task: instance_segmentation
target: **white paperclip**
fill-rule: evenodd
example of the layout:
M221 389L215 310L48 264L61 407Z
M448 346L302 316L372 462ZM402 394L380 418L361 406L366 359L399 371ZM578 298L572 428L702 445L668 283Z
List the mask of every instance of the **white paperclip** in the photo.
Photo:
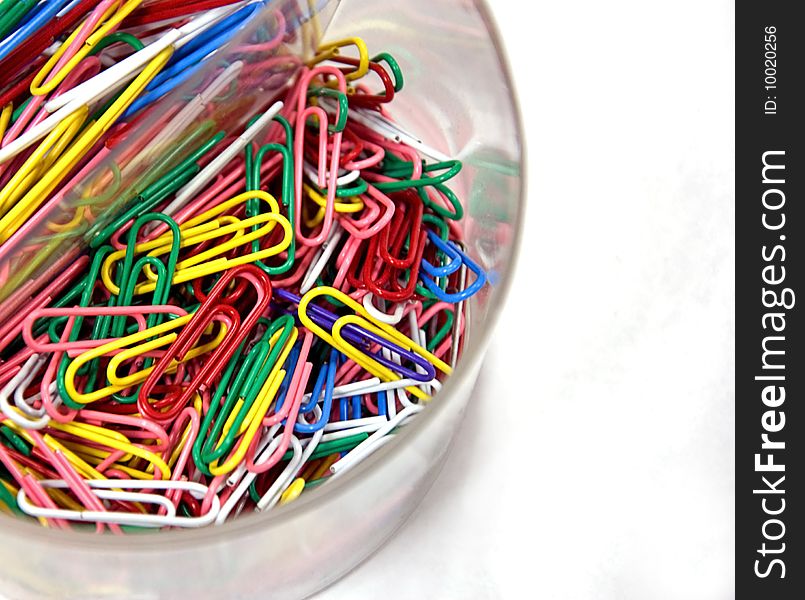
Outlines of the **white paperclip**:
M46 103L44 109L52 114L23 133L0 150L0 165L47 135L61 122L82 107L91 105L98 100L116 91L134 78L144 66L169 46L180 47L223 18L233 11L232 5L203 14L178 29L171 29L157 40L113 66L85 81Z
M305 275L300 286L300 294L303 295L315 285L318 277L329 261L344 232L343 229L337 222L333 222L331 229L326 240L318 250L312 262Z
M147 153L152 149L160 149L161 144L186 129L198 115L202 113L208 103L229 85L238 75L243 67L243 61L236 61L228 66L201 92L192 98L158 134L142 153Z
M281 495L287 487L292 481L298 470L302 465L304 452L301 443L295 435L291 435L290 441L293 452L293 456L281 473L274 481L264 495L260 499L256 505L255 512L261 512L270 509L278 502Z
M307 462L323 436L323 430L318 430L311 438L301 441L295 436L291 435L291 445L293 446L294 456L272 486L260 500L255 511L267 510L276 504L284 491L292 482ZM258 474L246 471L245 465L241 465L242 471L238 486L223 505L216 520L216 525L224 522L246 492ZM263 464L274 453L281 439L273 436L279 430L279 425L275 425L267 436L263 438L258 446L258 453L255 465ZM317 418L321 416L321 409L317 405L313 410Z
M418 346L425 348L427 344L426 339L426 335L424 331L418 327L417 318L415 312L411 311L408 316L409 318L410 337ZM430 385L420 382L419 386L422 391L429 395L432 395L432 390ZM417 373L425 373L424 368L419 365L416 366Z
M277 505L286 489L291 485L303 468L308 462L324 436L324 428L317 430L311 437L302 442L304 450L298 460L296 460L297 454L296 448L294 448L294 456L290 462L293 463L293 468L287 468L274 484L282 480L281 485L273 485L257 503L256 511L264 512L272 508ZM322 414L322 410L317 404L314 408L314 417L318 420ZM303 415L299 415L299 422L304 422Z
M359 170L353 170L351 171L347 171L342 175L337 178L336 183L337 187L345 186L354 182L359 178L361 174ZM303 171L308 178L318 186L318 178L317 169L306 160L303 162ZM329 180L330 175L329 170L326 174L325 180ZM343 171L343 169L339 169L339 173Z
M357 446L344 457L335 463L330 467L331 475L327 481L331 481L336 479L359 464L369 456L393 440L395 434L387 434L379 438L374 443L363 447ZM349 462L344 460L350 457L352 457ZM372 438L367 438L362 444ZM336 469L332 468L341 463Z
M281 422L272 426L264 435L261 439L254 455L259 456L266 447L269 444L273 441L282 424ZM229 475L226 481L226 485L229 487L235 487L247 473L247 468L245 462L241 462Z
M324 428L325 432L342 431L340 430L350 429L367 425L378 425L382 426L387 422L387 418L384 416L373 416L369 417L366 417L342 421L331 422L326 424Z
M454 312L454 322L452 335L451 358L451 366L454 370L457 365L459 353L459 337L461 334L462 321L464 321L465 335L465 340L468 333L469 319L463 319L465 307L465 300L461 300L455 307ZM459 286L462 290L466 288L467 274L468 268L466 264L462 264L460 274ZM461 242L461 251L467 250Z
M364 307L370 315L379 321L391 325L396 325L402 320L405 307L405 303L398 303L395 308L394 313L390 315L381 311L373 305L374 295L370 292L363 297L362 303Z
M214 521L220 510L220 500L216 494L212 498L212 505L207 513L199 517L180 517L175 515L175 506L167 497L155 494L121 491L126 489L147 490L178 490L187 491L197 499L204 499L209 487L199 483L187 481L159 480L84 480L98 498L155 504L165 508L168 514L162 515L108 511L78 511L63 509L43 508L30 503L23 488L17 493L17 501L20 509L30 516L43 518L137 526L142 527L173 527L194 528L206 526ZM67 489L68 483L63 480L43 480L39 482L44 488Z
M16 424L25 429L39 430L47 426L50 421L49 417L42 408L41 414L25 414L29 411L10 406L9 397L18 390L24 390L48 358L46 355L33 354L21 367L19 371L0 391L0 411L9 419ZM36 417L32 420L27 416Z
M224 167L242 151L257 135L264 127L268 125L281 110L285 104L281 101L277 101L266 112L227 147L211 161L192 179L177 192L175 199L166 206L162 212L167 215L172 215L192 198L210 181L219 174Z
M95 96L98 92L102 95L134 78L143 67L167 47L180 48L227 16L239 9L241 5L229 5L202 14L179 28L171 28L151 43L109 68L45 103L45 110L51 113L74 101Z
M332 479L341 475L353 468L378 449L387 443L393 436L388 434L406 420L414 416L423 410L423 407L419 405L412 405L405 408L394 417L390 419L381 427L342 458L331 465L330 470Z

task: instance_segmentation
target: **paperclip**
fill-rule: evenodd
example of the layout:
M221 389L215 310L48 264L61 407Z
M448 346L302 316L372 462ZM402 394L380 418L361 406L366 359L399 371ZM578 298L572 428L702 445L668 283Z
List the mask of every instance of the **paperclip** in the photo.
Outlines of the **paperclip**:
M51 168L0 220L0 243L8 238L39 206L45 198L77 163L83 154L87 150L108 130L119 115L131 102L169 58L170 50L166 49L147 65L126 90L118 97L104 114L80 133L78 139L55 162ZM0 154L11 146L0 149Z
M290 339L295 339L293 332L293 319L287 316L277 320L268 327L258 343L249 351L241 364L235 359L231 360L223 374L221 382L202 423L202 429L208 436L206 440L198 439L194 447L193 454L195 463L201 471L209 474L209 465L228 454L234 446L236 439L256 418L259 422L263 419L263 415L251 410L266 383L275 378L279 368L282 364L281 360ZM225 391L226 399L218 409Z
M243 193L184 223L181 228L182 235L181 244L183 248L235 233L240 234L227 241L177 262L173 285L188 281L199 277L228 270L279 254L289 247L293 233L291 225L285 217L279 214L277 201L270 195L260 189ZM220 257L233 249L269 235L278 223L285 233L279 244L234 258ZM219 216L238 205L255 198L267 202L273 211L241 220L231 217ZM148 256L158 256L169 252L173 237L162 236L154 240L135 245L134 252L138 254L148 252ZM118 251L111 254L104 263L101 273L104 284L114 294L120 294L120 288L113 281L111 275L112 265L125 255L125 251ZM154 281L136 284L134 291L135 295L153 291L156 286ZM259 225L258 230L245 232L254 225ZM231 223L224 226L223 222Z
M116 375L116 367L129 358L160 347L169 345L177 338L177 334L171 332L187 324L194 315L190 314L102 345L82 353L67 365L63 377L59 377L60 391L65 402L74 403L78 406L102 400L118 392L145 381L155 367L149 367L122 377ZM95 359L117 350L121 350L111 358L107 370L107 377L113 382L102 388L88 392L79 392L76 385L76 376L79 369L84 365ZM188 351L178 363L185 362L211 351L220 345L226 334L226 327L221 327L218 334L210 341ZM152 340L129 349L127 347L150 339ZM165 370L172 370L177 367L177 363L173 363Z
M307 64L281 44L311 45L315 28L312 20L297 36L294 30L305 12L296 7L238 43L234 63L209 61L262 5L214 0L143 3L115 22L136 0L87 4L74 0L59 15L76 19L57 36L59 40L37 64L13 49L0 64L9 68L0 118L7 167L0 174L0 237L0 281L9 298L0 305L0 461L11 476L0 482L0 505L58 527L86 520L97 527L179 527L222 523L247 511L267 511L349 471L388 442L438 393L466 343L468 300L486 284L486 275L463 244L462 204L449 186L462 164L442 156L394 120L390 105L405 84L401 68L390 54L369 55L364 43L350 39L319 47ZM196 87L165 105L152 103L204 64L211 64ZM62 253L74 238L90 245L90 255ZM51 33L37 30L18 47L34 48ZM59 282L52 290L39 291L50 278ZM37 479L57 482L51 487L37 486ZM354 43L357 56L343 56ZM228 123L247 123L234 131Z
M463 301L467 299L482 289L486 282L486 275L483 270L452 242L443 242L439 236L435 235L432 231L428 231L428 237L440 250L451 253L460 264L459 265L463 264L476 275L475 281L471 284L460 291L455 293L448 293L441 289L427 273L421 273L420 277L427 288L430 291L441 301L455 303Z
M22 488L16 498L21 509L27 514L38 517L145 527L182 527L189 528L202 527L214 521L220 508L220 502L216 495L213 499L212 506L203 517L183 517L172 515L156 515L102 511L78 511L38 507L30 502L25 492ZM113 488L123 488L143 490L180 490L188 492L197 498L205 498L208 488L201 484L189 481L95 480L90 479L86 481L97 498L101 499L156 503L173 512L173 504L168 505L161 501L161 497L153 494L128 494L117 491ZM60 480L44 480L39 483L46 489L65 489L68 483Z
M296 233L299 242L307 246L320 245L326 238L332 225L337 182L341 143L347 116L346 81L342 72L333 67L318 67L312 70L302 71L298 85L297 114L294 144L296 215ZM306 119L311 115L315 115L319 121L319 187L327 187L327 203L321 230L313 237L306 237L301 233L303 158L303 147L305 139ZM330 125L326 113L318 107L306 107L309 89L314 77L328 75L335 77L337 85L336 89L320 88L313 94L324 95L334 94L343 99L336 109L336 125ZM333 135L330 166L326 167L328 132ZM329 170L329 181L325 183L324 176Z
M216 284L204 303L198 309L164 355L156 364L139 391L137 406L142 414L157 421L170 420L178 415L198 389L210 385L214 376L221 370L220 366L229 360L269 305L272 293L270 281L263 271L251 265L242 265L230 269ZM235 320L234 326L196 375L192 385L187 386L177 397L168 396L159 403L160 410L154 409L149 397L157 381L166 371L176 358L181 359L191 351L191 346L213 320L222 311L228 312ZM224 304L223 293L236 278L241 278L252 284L257 294L257 298L247 317L241 323L238 314L230 305Z
M107 0L96 7L81 27L76 29L50 58L32 81L30 89L33 95L41 95L51 92L79 62L89 55L100 40L118 27L122 20L141 4L142 0L125 0L121 4L120 0ZM59 69L53 74L54 67Z

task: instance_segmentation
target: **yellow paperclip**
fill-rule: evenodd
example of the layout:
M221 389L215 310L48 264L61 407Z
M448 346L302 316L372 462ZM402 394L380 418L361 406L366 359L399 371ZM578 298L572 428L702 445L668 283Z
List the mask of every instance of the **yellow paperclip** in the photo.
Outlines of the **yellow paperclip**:
M0 141L5 135L5 133L8 126L13 113L13 103L8 103L10 104L5 105L0 113Z
M54 429L85 439L91 442L141 458L152 464L161 471L161 479L170 479L171 470L161 457L156 454L131 443L126 437L108 429L96 426L85 427L84 424L51 422L50 426ZM134 476L141 479L148 479L153 478L146 473L132 469L128 471Z
M281 385L286 373L284 370L280 370L275 377L267 379L255 403L257 417L250 422L246 431L232 454L223 464L219 465L217 460L210 464L209 471L216 476L229 473L242 461L261 424L263 417L267 412Z
M33 186L0 220L0 243L5 241L19 229L71 170L75 167L85 154L115 122L165 65L173 53L173 47L167 47L152 60L145 67L104 113L81 132L78 138L53 165Z
M396 344L412 351L429 361L438 369L448 375L452 372L452 368L434 355L392 327L375 319L364 307L346 294L332 287L322 286L311 290L304 295L299 303L298 312L300 320L310 331L347 356L369 372L385 381L396 381L402 379L401 376L366 355L344 340L340 334L341 328L350 323L358 324ZM330 296L351 308L356 314L339 318L332 327L332 335L312 321L307 314L307 307L311 301L320 296ZM424 400L430 397L418 387L410 386L406 388L412 395Z
M41 436L45 443L52 451L62 453L79 474L86 479L98 478L103 479L107 479L103 474L99 472L52 436L46 433ZM20 427L14 422L7 420L4 424L10 428L17 434L24 438L28 443L35 446L36 442L26 429Z
M43 83L54 67L84 28L86 21L76 28L73 32L59 47L56 51L41 68L31 82L30 89L32 95L36 96L49 93L54 90L79 63L92 51L99 41L118 25L125 18L141 4L143 0L130 0L121 6L111 5L97 22L102 25L91 34L58 72L53 75L49 81Z
M126 360L148 351L171 344L177 337L176 333L161 335L183 326L192 318L193 314L189 314L91 349L79 355L68 365L65 375L65 388L71 399L80 404L88 404L102 399L146 380L154 366L149 367L124 377L118 377L116 371L118 365ZM108 353L147 339L154 336L161 336L156 339L123 351L114 356L107 367L107 376L111 384L88 393L80 393L75 386L75 378L81 366ZM210 351L219 345L225 336L226 329L223 325L218 335L210 342L192 349L187 354L180 362L184 362ZM168 372L175 370L177 365L175 360L169 367Z
M328 43L320 46L316 55L308 62L308 66L314 66L329 59L340 54L342 48L352 45L356 46L359 56L359 65L352 71L346 73L344 78L348 81L353 81L362 78L368 73L370 60L367 45L361 38L355 37L350 37L344 39Z
M50 221L46 224L49 231L56 232L63 232L73 230L85 222L85 206L75 206L75 212L71 220L65 223L58 223Z
M178 262L172 282L176 284L275 256L289 248L293 234L293 228L287 218L279 213L278 203L272 195L260 190L253 190L241 194L187 221L181 226L182 238L180 246L184 248L221 237L235 235L217 246ZM221 256L233 249L252 242L270 234L279 223L284 233L283 238L277 245L233 258ZM272 211L241 220L220 214L251 199L265 200ZM159 256L170 251L173 234L169 232L158 238L135 245L135 253ZM112 294L119 295L119 288L112 279L113 264L125 257L126 249L122 249L108 255L101 268L101 280ZM142 294L155 290L156 282L152 280L135 285L134 294ZM263 225L255 231L243 232L257 225ZM231 223L221 227L221 221Z
M218 465L218 460L212 462L209 467L210 474L217 476L228 473L235 469L242 460L259 429L265 415L268 411L286 375L286 371L281 368L285 363L298 336L298 329L294 327L274 367L263 385L257 398L246 417L239 433L243 432L243 436L234 451L223 464ZM219 443L224 439L231 425L233 419L229 418L224 426ZM238 404L231 414L237 414Z
M123 376L117 375L117 370L122 363L155 349L171 344L178 335L170 334L122 351L114 356L110 361L107 367L107 377L110 383L124 387L129 387L140 383L146 379L152 368L147 368L135 373ZM227 329L223 323L216 336L211 340L203 344L191 348L180 362L186 362L196 357L210 352L219 346L226 337ZM178 364L174 361L168 367L166 372L174 372Z
M0 192L0 214L6 213L12 206L35 182L44 171L56 160L84 123L88 113L88 107L82 107L59 123L45 138L17 171Z
M303 184L304 191L310 199L314 201L318 208L316 213L310 217L304 216L305 225L309 227L314 227L320 223L324 218L327 202L327 198L321 194L308 184ZM362 211L366 205L360 196L345 197L340 201L335 201L333 205L335 213L356 213Z

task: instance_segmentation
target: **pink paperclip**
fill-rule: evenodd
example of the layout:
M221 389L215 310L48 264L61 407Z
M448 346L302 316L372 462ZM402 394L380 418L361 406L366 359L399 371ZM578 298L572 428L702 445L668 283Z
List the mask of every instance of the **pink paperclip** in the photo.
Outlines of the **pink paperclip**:
M362 242L359 238L351 237L344 245L336 260L337 272L332 285L339 290L346 292L348 287L347 274L350 269Z
M154 452L161 452L164 460L169 458L172 447L169 436L165 429L155 422L133 416L106 412L101 412L88 409L82 409L81 414L82 420L93 424L110 423L132 427L134 431L124 430L119 431L129 439L138 438L158 440L159 444L148 446L148 450ZM159 473L156 469L154 478L159 479Z
M322 244L329 234L332 225L340 159L341 145L343 132L334 132L329 171L329 182L325 181L327 171L326 162L322 163L322 157L326 161L328 143L327 138L329 121L325 110L313 106L307 107L307 91L313 78L320 75L330 75L336 79L338 92L347 93L346 78L341 70L331 66L320 66L310 70L303 69L298 86L297 109L294 145L296 213L296 232L298 241L305 246L317 246ZM324 218L321 229L315 237L309 238L304 236L301 231L302 184L303 180L304 150L306 121L309 115L318 116L320 141L319 154L319 187L327 187L327 199ZM336 119L341 116L339 107Z
M278 463L287 450L290 444L290 440L304 395L304 391L312 371L312 364L306 362L302 368L298 368L300 375L293 390L289 388L290 401L286 400L289 405L286 424L284 428L280 442L268 459L258 465L253 462L258 442L255 436L246 453L246 466L248 471L255 473L265 473ZM294 395L290 394L292 390Z
M383 214L372 225L367 227L361 221L359 229L357 221L351 221L348 217L344 216L339 218L339 223L354 237L361 239L366 239L379 233L381 229L387 225L393 216L396 209L394 202L386 195L372 185L368 185L367 191L368 197L364 195L364 202L367 202L368 198L376 200L386 208Z
M12 459L4 446L0 443L0 461L27 495L41 506L55 509L57 506L37 480L30 474L23 474L17 466L16 462ZM59 519L49 519L48 522L62 529L71 529L67 521Z
M41 343L33 337L32 329L36 320L42 318L66 316L70 318L67 324L67 330L71 329L73 321L76 317L83 317L112 316L123 315L136 319L140 332L146 328L146 321L143 315L150 314L171 314L177 316L183 316L187 314L185 310L177 306L169 305L156 305L152 306L75 307L55 308L38 308L30 312L23 321L22 329L23 341L37 352L84 350L90 349L112 341L117 338L78 341L74 342L54 342Z
M362 140L365 150L372 153L365 158L360 160L355 159L351 161L346 162L343 166L345 169L362 171L374 167L382 161L385 156L385 150L381 145L373 143L368 140Z
M46 306L78 273L82 273L90 259L86 255L76 259L68 254L66 258L75 260L67 267L59 263L68 262L63 260L58 261L45 272L38 280L45 280L51 274L64 269L60 274L30 301L30 308ZM15 295L8 299L15 298L13 302L5 301L0 311L0 319L5 319L5 323L0 329L0 349L4 348L19 335L27 311L18 311L11 315L27 298Z
M287 23L282 11L276 10L273 14L276 21L276 33L273 38L264 42L251 44L245 43L238 46L237 51L255 53L268 52L279 47L283 42L287 32Z
M177 459L172 471L171 480L178 481L184 478L183 473L187 465L192 452L192 448L200 429L200 418L198 412L192 407L186 407L182 412L174 423L171 431L169 443L169 451L165 454L169 457L172 452L183 436L187 423L189 423L190 429L189 435ZM165 494L173 503L177 508L182 494L181 490L171 490Z
M68 484L70 488L86 507L94 511L105 512L106 508L98 497L94 495L84 479L79 475L61 452L51 450L39 432L34 429L27 432L32 438L37 448ZM109 524L109 529L113 532L118 534L123 533L117 525ZM106 526L102 523L96 523L96 531L100 533Z

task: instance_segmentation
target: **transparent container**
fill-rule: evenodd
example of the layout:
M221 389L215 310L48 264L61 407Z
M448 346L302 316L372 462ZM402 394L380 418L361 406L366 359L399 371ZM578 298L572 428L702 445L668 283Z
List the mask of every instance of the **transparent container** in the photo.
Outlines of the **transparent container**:
M360 35L372 52L390 51L400 62L407 82L391 108L395 118L429 145L464 162L464 169L451 185L465 204L465 239L469 254L489 272L490 284L469 302L467 343L455 373L427 409L399 433L393 441L343 477L305 493L294 502L261 515L243 515L219 528L121 536L61 532L8 518L0 519L0 596L13 599L70 598L82 600L107 599L305 598L343 576L378 549L409 517L438 474L470 398L492 327L503 305L520 236L524 203L523 142L513 88L497 33L483 2L470 0L375 0L371 2L343 0L332 15L332 1L321 15L328 40ZM456 451L466 444L485 444L488 440L460 439Z

